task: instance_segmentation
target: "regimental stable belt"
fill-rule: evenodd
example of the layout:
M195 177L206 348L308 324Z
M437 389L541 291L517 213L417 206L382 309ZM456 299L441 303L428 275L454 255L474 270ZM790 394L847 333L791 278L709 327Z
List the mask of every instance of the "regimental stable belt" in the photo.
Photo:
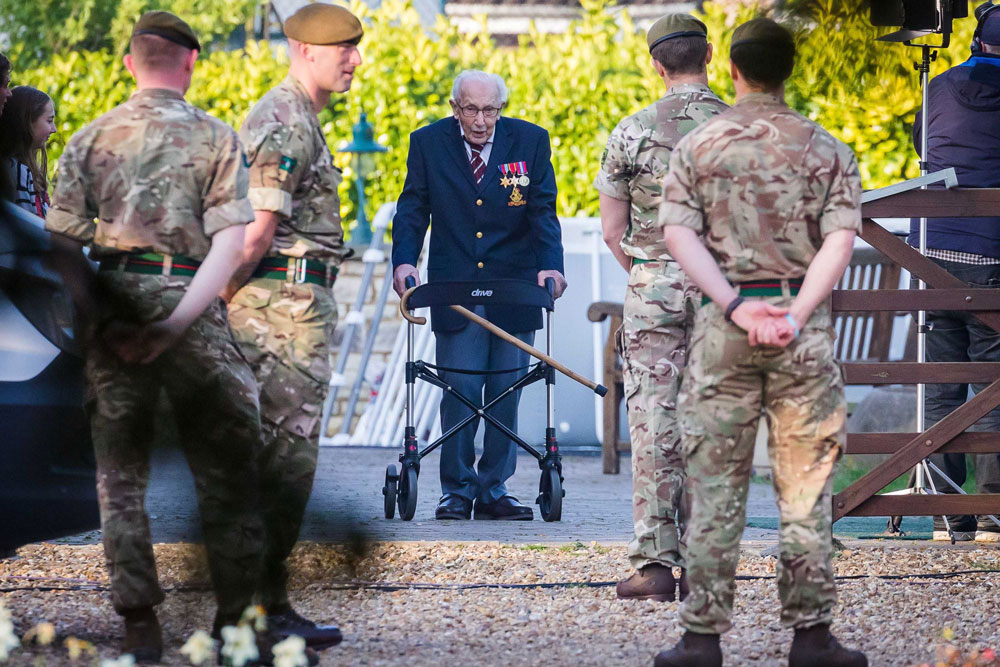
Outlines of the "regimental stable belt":
M793 296L797 295L803 283L802 279L783 280L777 279L772 280L751 281L736 283L739 295L743 297L763 297L784 296L784 290L783 283L787 284L789 296ZM705 305L711 301L709 297L703 296L701 305Z
M337 268L329 267L321 261L302 258L280 257L267 257L262 259L258 266L252 274L252 278L258 278L280 280L293 283L311 283L326 286L332 285L338 272Z
M181 255L165 255L153 253L146 253L142 254L126 254L99 260L99 272L118 271L151 275L178 276L194 276L202 261Z
M150 275L177 276L193 277L203 261L180 255L167 255L152 253L126 254L100 260L99 272L117 271ZM273 257L263 259L251 277L280 280L293 283L310 283L326 286L332 285L338 270L319 261L301 258Z

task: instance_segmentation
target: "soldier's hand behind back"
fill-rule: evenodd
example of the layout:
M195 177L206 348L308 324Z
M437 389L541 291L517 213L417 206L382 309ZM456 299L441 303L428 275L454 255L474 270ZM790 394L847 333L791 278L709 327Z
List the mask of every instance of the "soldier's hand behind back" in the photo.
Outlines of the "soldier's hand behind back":
M184 329L175 324L168 319L147 324L140 332L139 341L140 348L139 357L136 361L141 364L146 364L150 363L176 343L184 333Z
M795 337L795 331L791 324L782 316L774 316L761 321L752 329L748 332L750 345L755 346L759 345L781 347L787 346Z
M776 318L784 318L788 310L763 301L753 300L747 300L740 304L732 313L732 322L747 332L751 345L764 344L778 344L776 343L763 343L758 340L758 333L765 333L769 331L769 325L765 326L760 332L757 331L758 327Z
M120 322L113 322L106 327L102 337L111 350L125 362L131 364L149 364L177 342L183 333L183 329L178 330L177 326L167 319L142 326Z

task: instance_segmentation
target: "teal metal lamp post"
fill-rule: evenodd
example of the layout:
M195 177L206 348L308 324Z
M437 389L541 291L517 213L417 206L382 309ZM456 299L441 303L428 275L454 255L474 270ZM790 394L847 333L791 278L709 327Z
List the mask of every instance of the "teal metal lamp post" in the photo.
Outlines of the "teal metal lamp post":
M357 190L357 224L351 236L350 246L360 247L370 245L372 238L372 231L366 216L365 182L374 167L374 154L388 151L387 147L381 145L374 140L374 128L367 120L366 112L362 112L359 121L353 128L353 140L337 152L352 153L352 162L356 176L355 183Z

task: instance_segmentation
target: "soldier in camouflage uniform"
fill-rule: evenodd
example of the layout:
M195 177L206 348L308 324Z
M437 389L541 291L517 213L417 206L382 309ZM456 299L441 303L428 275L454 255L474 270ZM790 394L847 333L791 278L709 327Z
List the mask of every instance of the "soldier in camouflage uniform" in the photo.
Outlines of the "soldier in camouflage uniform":
M867 666L864 654L842 648L829 632L836 597L832 565L831 476L844 447L846 412L841 371L834 355L829 295L849 262L860 219L861 184L855 157L849 148L784 104L784 81L792 71L795 48L791 33L769 19L756 19L737 28L732 37L732 73L737 95L736 105L686 136L674 150L665 182L660 216L668 249L707 297L696 317L678 408L692 509L683 545L691 591L680 611L686 633L674 648L656 656L657 667L722 665L719 634L730 628L734 587L756 431L763 412L769 428L769 454L781 518L777 580L784 624L796 629L788 665Z
M684 478L675 413L677 393L686 360L687 334L693 315L694 299L699 297L667 251L657 221L663 181L674 145L686 134L727 107L707 86L706 66L713 54L704 23L686 14L668 14L654 23L646 34L653 64L667 89L666 96L620 122L610 136L594 186L600 191L602 222L606 242L629 276L619 348L624 361L623 371L631 440L633 487L634 536L628 547L629 560L636 572L616 587L619 599L674 600L676 584L671 566L681 567L681 599L687 594L678 536L685 526L682 499Z
M67 284L78 289L84 280L95 281L101 301L94 304L88 294L77 293L84 314L99 314L85 337L86 407L91 420L103 538L114 609L126 619L124 651L141 661L158 661L163 646L154 607L165 599L158 584L145 501L155 405L162 388L172 403L182 447L194 475L210 569L218 604L215 627L236 623L251 601L263 546L262 522L256 508L260 432L257 388L251 371L235 345L219 294L239 262L245 226L254 216L248 197L248 172L238 137L232 129L183 101L200 45L186 23L168 12L149 12L136 23L125 65L137 79L138 91L127 101L74 134L61 157L52 206L45 224L64 254L81 266L80 245L90 245L90 259L100 262L96 278L86 268Z
M331 375L329 345L338 315L331 288L339 265L345 256L337 189L341 181L316 114L329 103L331 92L346 92L361 60L357 45L363 34L360 20L341 7L317 3L304 7L286 21L284 29L289 41L291 64L289 76L256 104L239 131L250 159L250 198L256 218L248 229L244 263L232 281L229 319L241 349L250 362L259 383L264 450L261 463L267 547L258 592L273 630L301 635L311 647L321 648L339 643L342 634L335 626L319 627L296 613L289 604L286 586L288 575L286 560L296 542L316 470L322 405Z

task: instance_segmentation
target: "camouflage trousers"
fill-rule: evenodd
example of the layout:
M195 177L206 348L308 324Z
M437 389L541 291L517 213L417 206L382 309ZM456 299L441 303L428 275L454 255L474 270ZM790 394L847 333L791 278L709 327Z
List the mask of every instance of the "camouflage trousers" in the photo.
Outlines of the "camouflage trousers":
M311 493L317 462L322 406L330 378L329 344L337 319L337 308L330 289L310 283L294 284L272 279L254 279L238 291L230 303L229 320L241 350L249 361L260 387L260 404L264 448L260 461L266 544L261 580L257 588L260 603L272 611L287 607L287 558L298 539L306 505Z
M683 566L679 548L679 533L683 531L686 518L683 496L684 472L680 448L680 435L675 416L676 402L687 353L687 333L693 318L692 297L697 290L686 280L678 265L672 262L634 262L630 272L619 345L623 360L623 375L630 433L633 486L634 535L628 546L628 557L635 570L654 563L670 566Z
M836 596L832 567L832 473L844 447L846 410L841 370L835 358L829 306L821 305L788 348L750 347L745 332L726 321L714 302L701 307L695 319L688 366L679 398L679 413L692 514L682 544L691 592L681 608L681 621L689 631L706 634L722 633L730 627L740 540L746 520L746 503L757 427L763 411L769 430L768 447L780 517L777 583L782 607L781 620L787 626L799 628L831 622ZM785 305L791 302L778 297L768 300Z
M225 304L219 299L196 320L176 345L148 365L126 365L100 344L90 340L86 346L86 407L91 421L105 557L110 574L113 606L120 613L161 603L165 597L158 583L145 503L157 400L164 389L176 416L179 443L193 472L212 581L218 603L217 624L235 623L252 599L253 584L258 578L263 542L263 527L258 509L257 458L261 444L257 387L249 367L235 345L226 318ZM132 319L140 323L161 319L175 308L186 290L189 278L131 274L100 273L99 278L115 294Z

